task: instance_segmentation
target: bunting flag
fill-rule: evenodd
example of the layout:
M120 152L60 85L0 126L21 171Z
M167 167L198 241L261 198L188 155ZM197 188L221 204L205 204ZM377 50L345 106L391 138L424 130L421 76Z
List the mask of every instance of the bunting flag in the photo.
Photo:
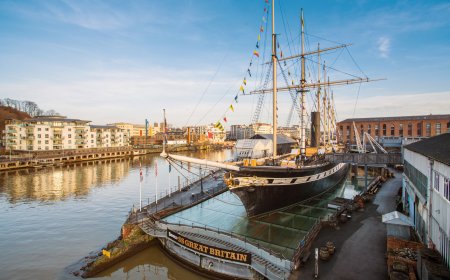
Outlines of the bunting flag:
M224 122L227 122L227 118L225 117L223 118Z
M237 94L234 98L235 102L238 103L238 96Z
M234 112L234 108L233 105L230 105L229 107L232 112Z
M259 33L258 35L258 41L262 40L261 39L261 37Z
M171 173L171 164L169 162L169 173Z
M289 70L288 69L288 74L290 77L291 74Z
M256 43L256 48L259 48L259 42Z
M292 80L292 85L294 85L294 80Z
M222 131L224 131L224 129L221 123L218 121L214 126Z
M243 92L245 95L244 89L245 88L241 85L239 90Z
M280 57L283 58L283 53L284 52L280 51Z
M250 69L247 70L247 71L250 77L252 77L251 74Z
M255 50L253 53L253 54L259 58L259 52Z
M264 12L268 11L267 10L266 6L264 9Z
M260 32L264 32L264 29L262 25L260 28Z
M284 62L284 66L287 66L287 64L285 60Z
M265 0L265 3L269 3L269 1L267 0Z
M243 79L243 84L246 85L247 83L246 82L246 78Z

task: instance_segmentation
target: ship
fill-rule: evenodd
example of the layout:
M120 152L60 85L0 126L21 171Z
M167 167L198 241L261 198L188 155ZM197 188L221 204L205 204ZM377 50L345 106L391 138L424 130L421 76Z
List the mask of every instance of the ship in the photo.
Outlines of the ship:
M348 46L347 44L305 52L305 35L303 9L301 13L301 53L283 58L277 54L277 35L275 31L275 1L272 0L272 53L271 57L272 73L272 88L265 88L253 91L250 94L272 94L273 98L272 103L273 127L272 148L269 154L265 153L266 158L258 159L248 159L235 163L217 162L166 153L164 148L161 156L170 161L179 161L228 170L224 176L224 181L231 192L237 195L242 202L249 217L272 211L313 198L335 187L345 179L350 165L342 163L334 163L324 160L323 153L329 151L336 151L337 135L336 120L328 122L323 119L330 117L334 118L334 111L329 108L331 98L326 99L321 90L336 85L343 85L373 81L366 77L358 77L348 80L331 81L325 77L321 82L319 73L317 81L313 82L306 82L305 71L305 57L313 55L320 56L320 53ZM294 91L300 95L299 99L300 134L298 154L278 155L277 136L277 95L278 91ZM281 67L280 61L299 58L301 62L301 77L299 83L281 87L277 87L277 66ZM315 112L311 112L311 130L310 145L306 148L306 93L312 89L316 90L317 103ZM321 116L325 131L321 132Z

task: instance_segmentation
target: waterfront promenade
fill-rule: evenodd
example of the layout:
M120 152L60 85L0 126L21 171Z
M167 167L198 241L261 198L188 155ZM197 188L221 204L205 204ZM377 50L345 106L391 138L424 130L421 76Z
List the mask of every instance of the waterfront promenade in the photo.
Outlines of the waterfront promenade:
M399 188L401 188L401 173L391 170L395 176L384 183L376 195L372 203L367 203L363 211L353 211L351 220L346 223L342 224L336 229L329 227L324 227L321 231L312 245L312 249L321 247L328 241L333 241L336 247L336 253L326 262L319 260L319 279L326 279L334 280L345 279L366 279L371 280L388 279L386 257L386 225L382 223L381 216L392 211L396 210L396 198ZM314 255L313 252L304 267L294 273L293 279L313 279L314 271Z

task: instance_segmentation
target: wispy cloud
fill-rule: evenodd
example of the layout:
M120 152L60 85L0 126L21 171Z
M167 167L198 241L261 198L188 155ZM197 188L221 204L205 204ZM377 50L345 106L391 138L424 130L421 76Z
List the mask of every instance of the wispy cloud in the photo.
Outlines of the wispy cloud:
M387 37L383 36L378 39L378 47L379 55L384 58L386 58L390 55L389 54L391 43L390 39Z
M336 100L336 105L340 118L342 119L354 117L369 117L390 116L413 115L440 114L449 114L448 108L450 108L450 99L447 97L450 96L450 91L443 91L441 92L426 92L415 94L409 94L385 96L373 96L359 99L357 104L355 116L353 116L353 111L355 104L355 100L351 98L343 98Z

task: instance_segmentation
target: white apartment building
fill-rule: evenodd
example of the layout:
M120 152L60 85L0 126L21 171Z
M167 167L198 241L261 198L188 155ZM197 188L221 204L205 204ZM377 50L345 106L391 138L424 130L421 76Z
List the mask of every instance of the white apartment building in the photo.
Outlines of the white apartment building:
M403 177L403 202L405 211L408 213L417 233L423 242L430 247L435 247L442 255L447 267L450 267L450 133L445 133L440 135L413 143L404 147L404 167L405 169Z
M31 151L46 150L75 149L103 147L116 147L128 145L128 137L121 129L112 126L104 127L105 130L112 131L108 135L108 140L106 144L97 145L97 141L98 133L92 129L96 126L89 126L90 121L75 119L71 119L61 116L41 116L25 120L6 120L5 125L5 132L4 137L6 145L6 149L17 150L27 150ZM114 141L111 141L111 135L114 135Z

